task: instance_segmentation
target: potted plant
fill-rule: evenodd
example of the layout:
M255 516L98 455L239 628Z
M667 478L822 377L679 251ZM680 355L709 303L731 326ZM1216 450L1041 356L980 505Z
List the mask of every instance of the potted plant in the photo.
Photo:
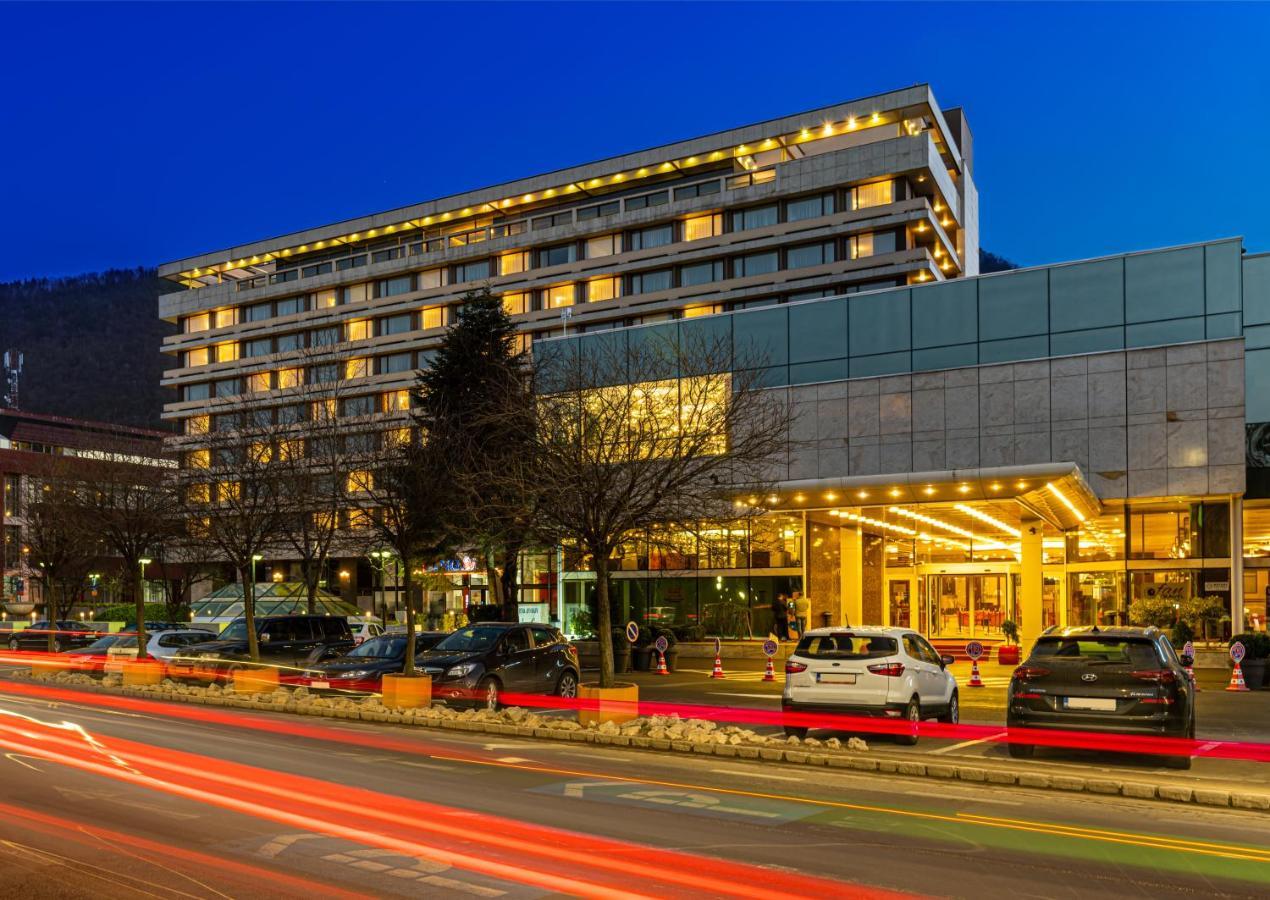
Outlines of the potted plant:
M1216 627L1226 614L1225 601L1220 597L1213 594L1201 597L1191 597L1181 603L1178 616L1179 622L1185 622L1194 634L1198 634L1202 640L1206 641L1217 631Z
M1001 630L1008 643L1003 646L998 647L998 663L1004 665L1018 665L1020 660L1020 649L1018 645L1019 637L1018 623L1008 619L1001 622Z
M634 646L630 648L633 667L634 671L652 671L654 651L652 646L655 636L653 627L646 627L641 629ZM623 643L628 643L623 632Z
M1250 690L1260 690L1265 682L1265 674L1267 663L1267 658L1270 654L1270 636L1260 632L1246 632L1234 636L1228 643L1232 645L1236 642L1242 643L1246 653L1240 665L1245 683Z

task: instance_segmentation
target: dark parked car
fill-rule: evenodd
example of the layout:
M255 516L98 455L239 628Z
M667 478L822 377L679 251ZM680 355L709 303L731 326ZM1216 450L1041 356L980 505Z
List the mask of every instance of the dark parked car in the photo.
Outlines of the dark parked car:
M67 620L60 620L51 629L48 621L37 621L27 628L13 633L8 640L9 650L46 650L48 646L48 638L50 630L54 631L54 653L87 646L102 636L99 632L87 630L84 623Z
M1040 636L1027 660L1015 670L1009 684L1007 728L1047 728L1195 738L1194 687L1184 667L1188 660L1179 657L1166 636L1158 628L1084 627L1050 628ZM1032 756L1033 744L1009 742L1009 752L1014 757ZM1168 757L1168 764L1177 768L1190 768L1190 756Z
M496 710L504 693L554 694L568 698L576 697L580 671L576 649L564 639L558 629L546 625L490 622L470 625L455 631L430 650L418 656L421 670L432 677L434 697L450 702L470 702Z
M129 636L121 634L109 634L100 637L92 643L83 647L64 651L64 655L74 662L75 666L78 671L94 674L100 674L104 672L105 664L109 657L108 649L122 642Z
M257 618L255 623L261 664L279 668L281 675L292 674L321 661L344 654L356 646L346 618L335 616L285 615ZM237 619L226 626L219 639L199 644L169 663L169 673L177 677L193 677L205 680L223 678L250 660L245 619Z
M378 636L365 641L346 654L325 661L307 670L303 678L297 682L319 690L327 689L341 691L377 693L381 691L383 675L401 673L408 639L406 634L392 633ZM425 632L415 634L416 655L433 647L447 636L447 632ZM416 669L422 671L420 667L416 656Z

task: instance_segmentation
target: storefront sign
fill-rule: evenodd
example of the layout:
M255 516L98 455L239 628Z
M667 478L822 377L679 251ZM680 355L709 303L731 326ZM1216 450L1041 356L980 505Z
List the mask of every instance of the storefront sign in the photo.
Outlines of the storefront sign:
M1204 582L1203 590L1207 592L1226 592L1230 590L1230 585L1229 581L1215 581L1211 582Z

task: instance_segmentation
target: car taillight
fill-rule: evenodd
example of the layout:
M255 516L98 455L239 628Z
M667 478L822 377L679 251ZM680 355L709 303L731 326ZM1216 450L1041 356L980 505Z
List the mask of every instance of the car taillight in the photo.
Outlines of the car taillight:
M566 652L572 657L576 659L578 655L577 647L569 643L566 647Z
M801 663L790 660L785 663L785 674L796 674L806 671L808 665Z
M1042 678L1050 674L1050 670L1044 668L1032 666L1020 666L1013 671L1013 678L1024 682Z
M875 674L892 677L897 677L902 675L905 668L903 664L898 662L880 663L867 666L868 670Z
M1174 673L1168 669L1163 669L1159 670L1138 670L1131 673L1132 677L1142 680L1158 684L1174 684L1176 680Z

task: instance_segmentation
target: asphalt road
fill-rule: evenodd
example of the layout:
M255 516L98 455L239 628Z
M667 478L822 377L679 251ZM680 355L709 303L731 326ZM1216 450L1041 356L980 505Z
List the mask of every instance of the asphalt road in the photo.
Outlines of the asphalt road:
M1270 831L1265 814L958 784L567 744L235 712L232 725L167 719L161 703L144 712L109 711L85 704L2 698L0 705L0 849L5 895L28 897L301 897L341 895L525 897L618 890L654 896L755 896L765 891L806 896L850 896L888 890L942 896L1074 897L1265 896L1270 889Z

